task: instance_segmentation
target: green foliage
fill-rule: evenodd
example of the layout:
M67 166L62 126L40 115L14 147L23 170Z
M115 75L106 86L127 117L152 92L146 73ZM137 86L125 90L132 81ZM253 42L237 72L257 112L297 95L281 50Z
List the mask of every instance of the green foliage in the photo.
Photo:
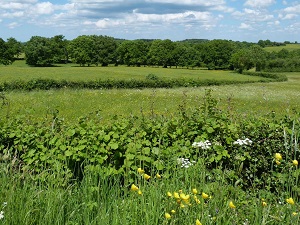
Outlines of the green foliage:
M64 124L54 112L52 121L29 123L21 118L1 121L2 125L0 131L0 146L2 154L9 154L18 159L23 170L36 174L38 179L45 181L49 175L48 171L56 171L60 177L59 184L65 186L70 178L81 179L86 171L95 172L104 176L109 176L115 174L120 174L124 175L126 182L132 182L134 172L139 166L148 169L155 168L159 171L164 171L170 167L169 163L175 163L178 158L186 158L197 161L202 158L206 168L212 170L219 168L229 173L226 179L233 183L237 183L244 188L258 188L267 187L273 191L285 191L274 182L277 176L273 169L274 153L280 153L285 156L287 166L291 159L299 158L299 147L297 143L292 149L288 149L286 144L299 139L299 121L292 118L277 119L273 118L250 119L246 121L232 120L226 112L220 111L217 107L217 101L211 96L211 92L207 91L199 108L195 108L193 113L188 113L183 105L179 108L178 114L171 118L155 116L150 117L114 118L115 122L105 125L98 121L82 118L73 124ZM252 139L252 145L239 146L233 143L237 140L246 138ZM207 140L212 144L206 149L196 148L193 143ZM277 168L284 171L290 167ZM283 135L288 132L291 136Z
M5 82L0 85L0 91L23 90L27 91L36 90L44 90L65 88L82 89L109 89L118 88L116 89L125 88L129 89L138 88L164 88L187 87L214 86L224 85L231 84L237 84L252 83L256 81L248 80L230 80L204 79L189 79L185 78L173 79L159 79L156 75L152 74L148 74L145 80L129 79L131 80L111 79L103 80L77 81L62 80L44 79L34 79L26 81L24 80L16 80L9 82ZM271 82L286 81L287 77L283 75L279 75L270 73L255 73L247 72L246 75L258 76L266 78L270 78L268 80L264 79L259 80L255 82Z
M67 61L68 54L67 53L66 46L67 42L64 40L64 36L60 35L49 38L37 36L34 36L26 43L25 48L25 54L26 62L28 65L35 66L50 66L54 64L54 63L58 63L62 60Z
M7 39L7 42L5 42L1 37L0 39L0 64L7 65L11 64L15 61L15 57L17 57L20 53L21 49L21 45L20 42L16 41L16 39L12 38Z

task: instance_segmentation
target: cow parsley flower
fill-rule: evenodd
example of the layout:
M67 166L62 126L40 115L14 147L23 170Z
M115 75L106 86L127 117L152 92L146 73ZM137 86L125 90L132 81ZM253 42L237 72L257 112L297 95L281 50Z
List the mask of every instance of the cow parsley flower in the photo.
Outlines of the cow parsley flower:
M195 142L191 145L195 148L200 148L204 150L209 149L211 146L211 142L207 140L203 142L202 141L198 142Z
M185 158L179 158L178 157L177 162L181 167L182 168L188 168L194 164L196 162L194 161L189 161L189 159Z
M235 145L241 145L239 146L247 145L251 145L252 143L252 141L248 138L243 139L245 140L239 139L236 141L232 143Z
M2 210L0 213L0 220L4 219L4 212Z

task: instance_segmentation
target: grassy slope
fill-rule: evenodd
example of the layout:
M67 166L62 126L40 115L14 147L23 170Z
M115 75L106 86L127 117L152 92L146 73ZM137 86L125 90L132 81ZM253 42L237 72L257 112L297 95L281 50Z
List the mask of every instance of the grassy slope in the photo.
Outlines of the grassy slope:
M266 47L264 48L266 51L273 52L273 51L278 52L283 49L291 50L295 50L300 49L300 44L288 44L285 46L278 46Z
M7 66L0 66L0 82L16 80L29 80L35 78L49 78L57 80L65 79L66 80L85 80L112 79L145 79L148 74L154 74L160 78L180 78L203 79L232 80L236 80L247 81L245 80L255 81L261 79L261 77L246 76L234 73L231 71L217 71L201 70L175 69L169 69L149 67L128 67L124 66L112 67L78 67L71 64L58 67L49 67L45 68L41 67L28 67L24 61L16 61L13 65Z
M138 115L142 112L148 114L155 113L169 115L177 112L179 104L186 102L187 108L198 106L202 100L206 87L199 88L158 89L154 90L149 89L141 90L68 90L70 89L59 90L24 92L19 92L5 93L10 103L0 111L0 116L7 114L13 115L18 114L32 115L34 117L40 117L51 116L51 112L56 109L60 111L60 116L68 120L73 120L79 117L100 111L100 115L105 119L109 119L111 115L128 115L133 114ZM208 87L213 90L213 95L220 100L220 106L224 108L230 107L235 111L242 114L263 115L274 111L277 113L282 114L293 108L300 109L299 99L300 95L299 84L300 86L300 73L285 73L289 78L288 82L268 83L258 83L238 85L216 86Z

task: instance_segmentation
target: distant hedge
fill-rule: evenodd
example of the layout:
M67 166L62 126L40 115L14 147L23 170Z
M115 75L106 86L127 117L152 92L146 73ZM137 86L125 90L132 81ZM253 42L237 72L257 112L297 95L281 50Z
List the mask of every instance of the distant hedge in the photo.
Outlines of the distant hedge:
M65 80L43 79L41 78L28 80L30 81L17 80L0 84L0 91L25 90L23 91L40 90L59 89L63 88L82 89L122 89L163 88L189 87L212 86L216 86L232 84L250 83L257 82L265 82L284 81L288 80L286 76L277 74L269 73L254 73L246 72L245 75L258 76L270 79L263 79L256 81L238 81L222 80L208 79L204 80L190 79L152 79L138 80L134 79L128 80L118 80L108 79L104 80L82 81L69 81Z

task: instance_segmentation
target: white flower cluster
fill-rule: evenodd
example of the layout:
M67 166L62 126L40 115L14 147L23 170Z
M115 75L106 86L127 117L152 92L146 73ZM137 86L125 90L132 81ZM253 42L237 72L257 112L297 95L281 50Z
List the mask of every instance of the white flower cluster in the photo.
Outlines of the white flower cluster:
M211 142L207 140L203 142L202 141L198 142L195 142L191 145L196 148L200 148L204 150L207 149L209 149L211 146Z
M0 211L0 220L4 219L4 211ZM7 202L4 202L3 204L3 208L5 208L7 204Z
M251 145L252 143L252 141L248 138L247 138L243 140L241 139L239 139L232 144L243 146L241 145Z
M182 168L188 168L197 162L193 161L189 161L189 159L185 158L179 158L178 157L177 162L181 167Z

